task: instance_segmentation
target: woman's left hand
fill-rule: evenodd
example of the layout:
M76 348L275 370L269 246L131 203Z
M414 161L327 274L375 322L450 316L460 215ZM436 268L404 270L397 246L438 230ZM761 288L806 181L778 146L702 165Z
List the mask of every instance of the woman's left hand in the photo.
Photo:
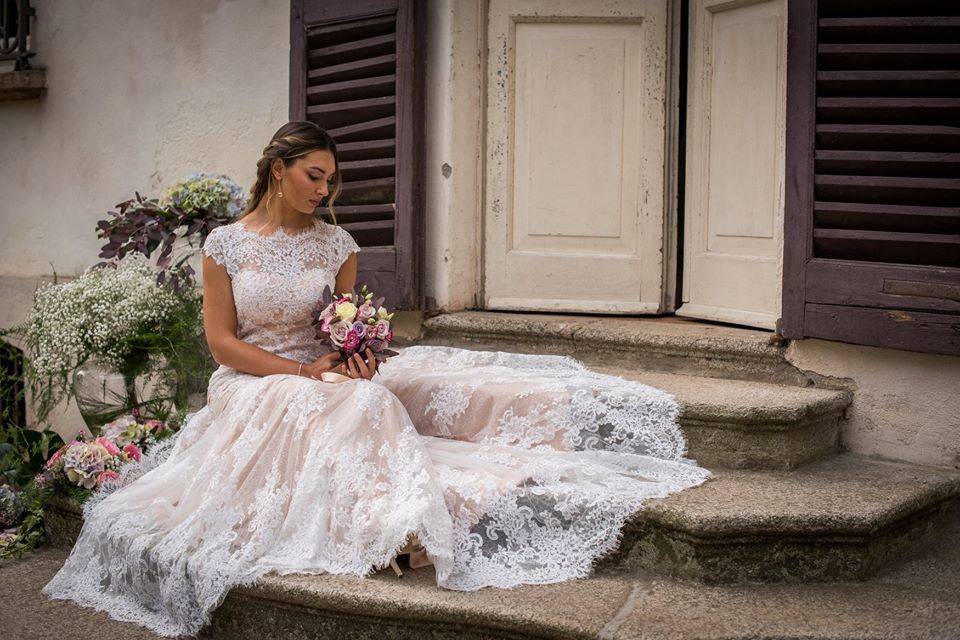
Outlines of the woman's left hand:
M348 359L345 363L340 365L338 372L351 378L364 378L369 380L376 374L378 364L371 349L367 348L365 351L367 358L366 364L360 354L356 353Z

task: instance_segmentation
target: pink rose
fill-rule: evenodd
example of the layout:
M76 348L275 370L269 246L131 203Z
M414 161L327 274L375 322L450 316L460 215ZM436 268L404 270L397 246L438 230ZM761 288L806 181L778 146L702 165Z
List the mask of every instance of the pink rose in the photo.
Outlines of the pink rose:
M336 322L330 325L329 331L331 340L337 347L341 347L346 339L350 329L350 325L348 323L340 321L341 322Z
M365 303L359 307L358 312L358 318L361 320L366 320L372 317L376 314L376 310L373 306L368 303Z
M141 457L141 450L133 443L129 443L122 449L132 460L139 461Z
M98 485L102 484L106 480L114 480L119 478L119 474L115 471L111 470L105 470L98 475L96 479L96 484Z
M354 350L359 346L361 338L360 337L355 330L351 329L348 332L343 342L342 347L345 350L350 351Z
M46 469L50 469L57 465L61 459L62 455L61 450L56 451L47 462L45 466Z
M380 339L384 339L388 333L390 329L390 322L384 319L381 319L376 322L373 329L375 337Z
M99 437L93 441L94 443L103 446L111 456L118 456L120 453L120 449L112 442L108 439L104 437Z

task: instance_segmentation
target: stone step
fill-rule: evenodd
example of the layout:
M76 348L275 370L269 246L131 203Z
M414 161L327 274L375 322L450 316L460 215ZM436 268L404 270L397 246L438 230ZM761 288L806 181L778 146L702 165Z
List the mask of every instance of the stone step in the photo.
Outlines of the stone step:
M588 364L613 365L626 368L758 381L812 387L813 380L786 360L784 346L776 341L773 332L724 326L672 317L648 318L471 311L463 311L438 315L424 321L418 343L458 346L472 345L479 349L570 355Z
M960 492L960 472L864 457L851 454L839 454L792 471L719 470L706 483L651 502L627 527L619 551L603 561L697 579L706 583L861 580L872 575L940 526L946 513L955 509Z
M960 535L960 513L954 512L941 537L931 539L912 556L900 558L884 572L867 580L850 582L713 585L640 571L599 571L590 577L556 584L521 586L505 590L487 588L472 592L455 592L437 588L432 567L406 571L400 580L387 568L366 578L326 575L270 575L253 585L233 588L215 614L205 637L241 640L320 638L373 638L502 639L541 638L638 640L645 637L675 640L708 639L804 638L824 640L908 639L919 638L954 639L960 626L960 546L946 543ZM48 574L54 572L62 561L58 556L49 562Z
M774 469L789 470L837 452L840 421L851 402L851 394L845 391L772 384L757 382L629 370L604 366L589 366L593 370L640 382L673 394L681 406L680 425L688 444L688 456L709 468Z
M460 638L639 638L656 637L953 638L948 631L960 629L960 547L952 543L960 534L960 472L843 454L789 472L719 471L707 483L650 503L625 528L618 551L600 561L591 577L554 584L455 593L437 587L431 566L407 571L399 580L386 568L367 578L329 575L270 575L256 583L231 589L204 637L240 639L321 637ZM64 531L67 539L79 529L81 510L69 504L60 514L73 521Z
M651 371L623 367L620 359L614 359L617 366L584 363L592 370L643 383L674 394L681 406L680 425L688 443L688 455L707 468L791 469L838 451L839 423L851 401L851 394L847 391ZM461 338L451 339L446 344L471 349L509 349L502 343L483 345Z

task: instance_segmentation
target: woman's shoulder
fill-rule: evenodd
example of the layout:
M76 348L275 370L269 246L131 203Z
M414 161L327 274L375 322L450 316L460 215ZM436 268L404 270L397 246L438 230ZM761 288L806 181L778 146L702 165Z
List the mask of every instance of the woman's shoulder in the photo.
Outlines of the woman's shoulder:
M332 240L337 247L345 249L349 251L357 251L359 248L352 234L345 228L337 224L332 224L318 219L318 224L324 226L325 235Z
M236 256L238 244L236 240L240 229L240 222L236 221L212 228L201 242L201 250L203 254L213 259L218 263L227 267L229 272Z

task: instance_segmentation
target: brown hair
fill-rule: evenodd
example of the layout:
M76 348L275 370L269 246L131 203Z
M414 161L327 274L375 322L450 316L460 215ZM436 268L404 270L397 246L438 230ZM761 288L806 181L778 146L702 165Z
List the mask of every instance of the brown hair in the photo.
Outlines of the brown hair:
M241 219L253 211L267 194L276 192L276 187L271 167L275 159L281 159L285 166L290 166L297 158L318 150L327 150L333 155L335 168L333 188L328 195L326 208L336 225L336 220L333 204L341 192L342 185L336 143L323 127L308 121L290 121L278 129L273 135L269 143L263 150L263 154L257 163L257 178L250 190L250 197L245 210L237 219Z

